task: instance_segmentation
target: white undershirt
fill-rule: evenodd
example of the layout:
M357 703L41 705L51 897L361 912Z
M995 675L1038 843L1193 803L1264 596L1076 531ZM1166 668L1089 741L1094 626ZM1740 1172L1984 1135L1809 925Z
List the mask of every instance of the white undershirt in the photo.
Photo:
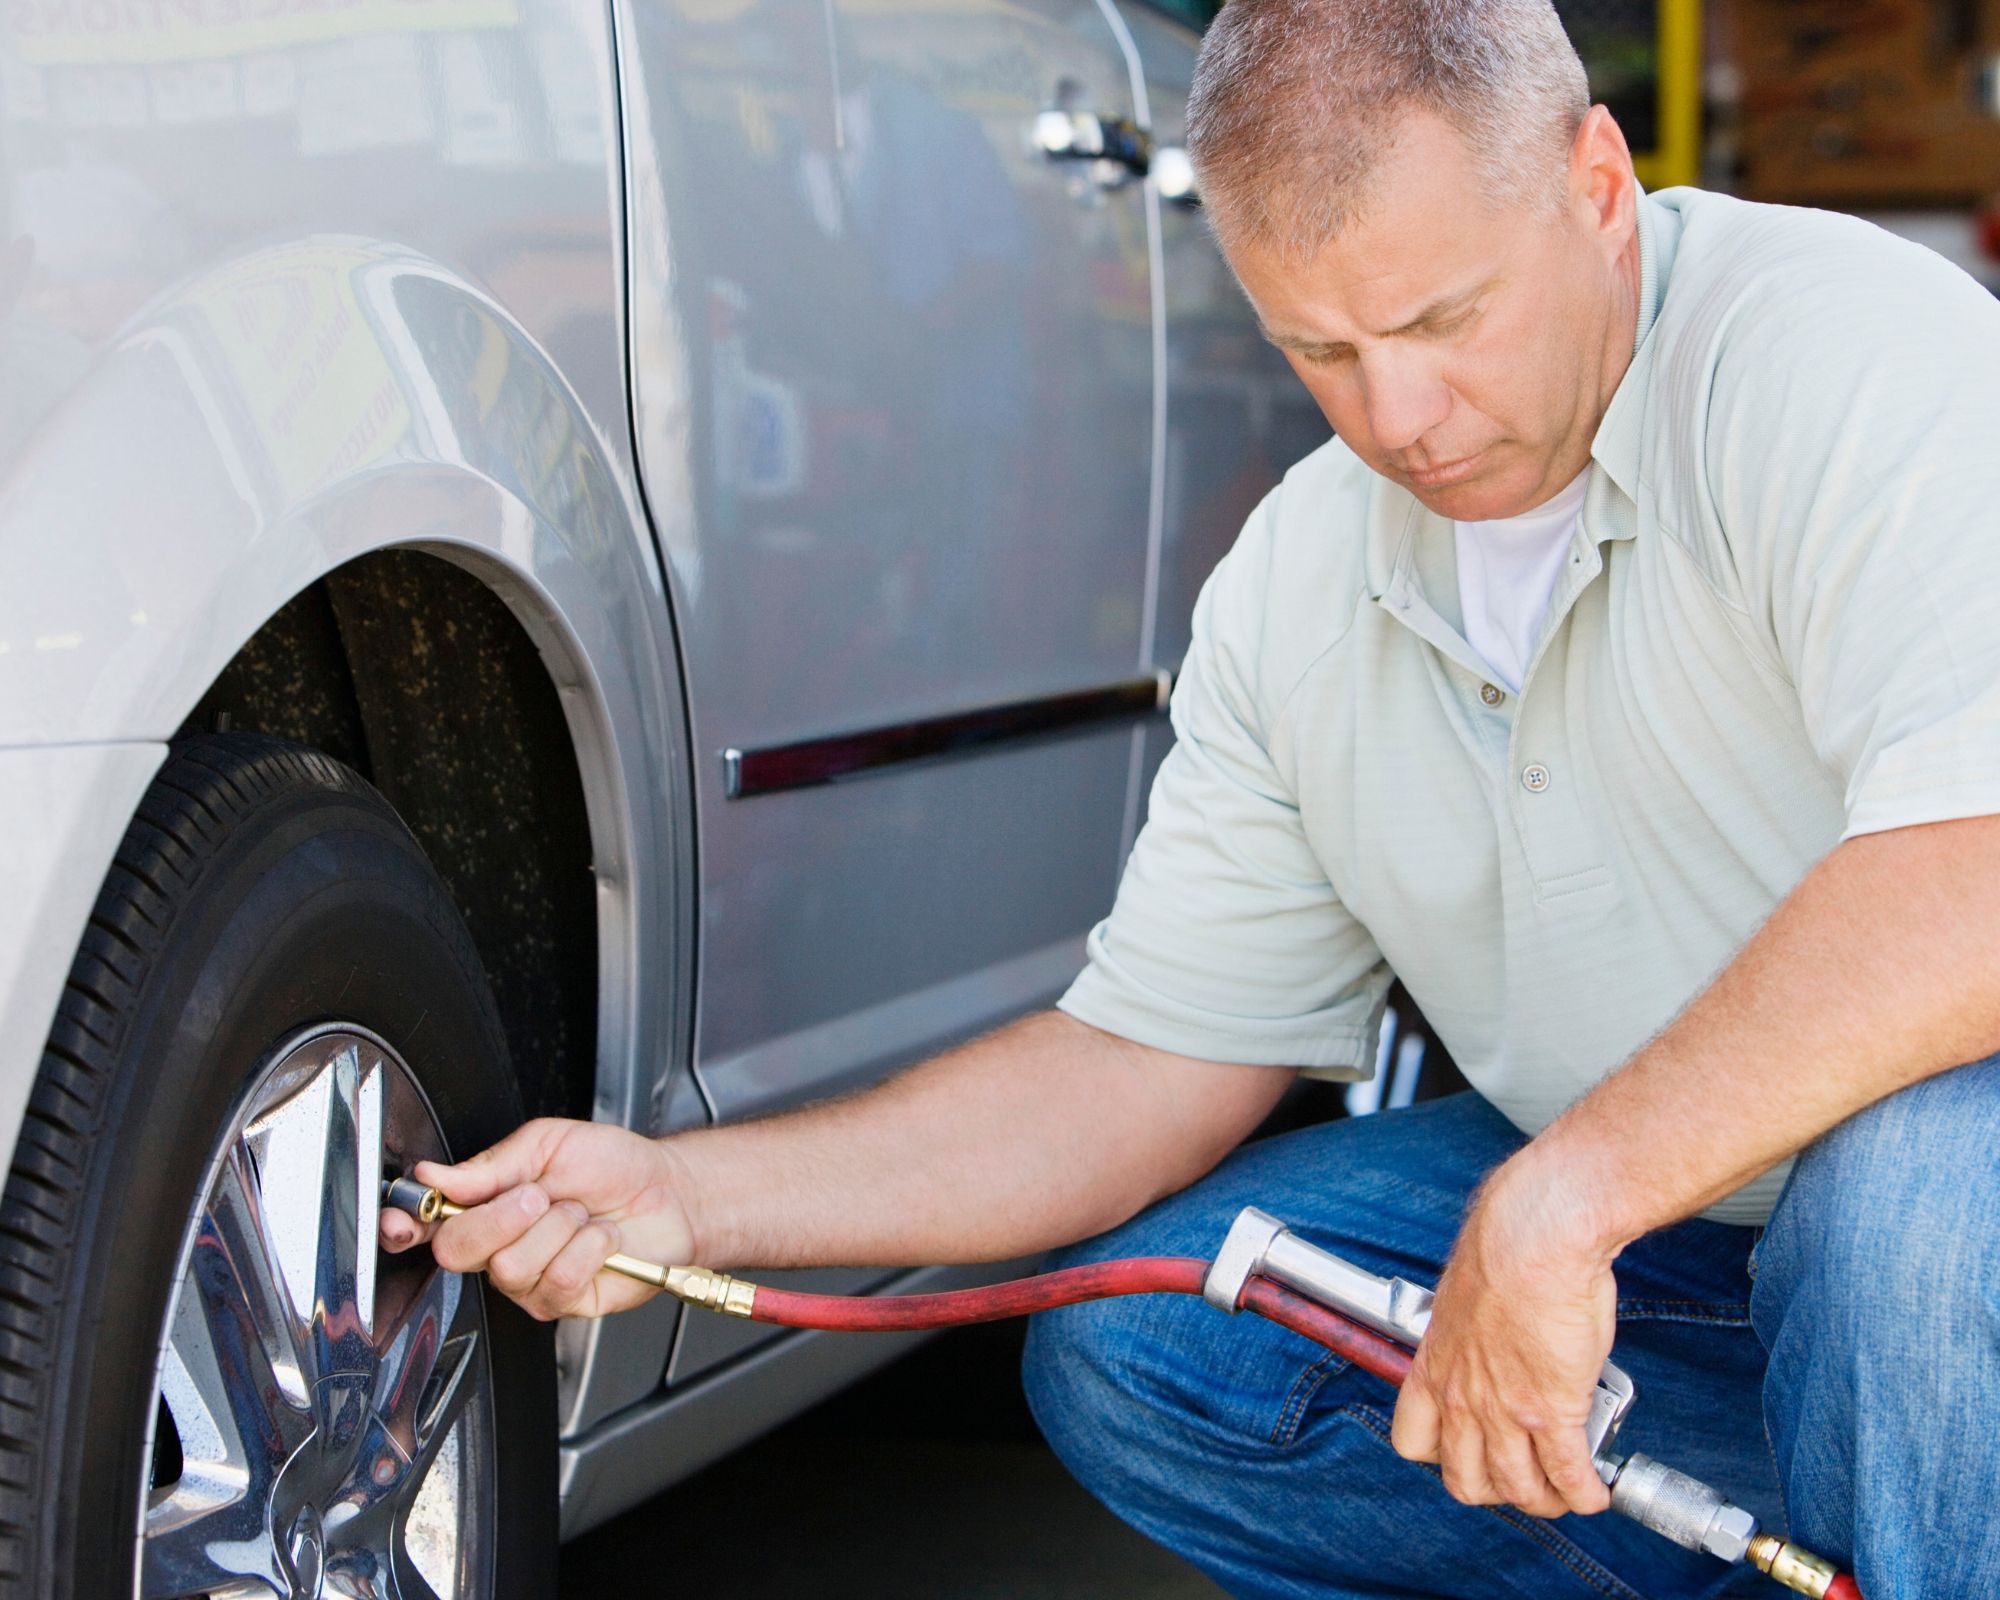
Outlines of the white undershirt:
M1518 694L1537 644L1552 593L1576 528L1590 475L1588 467L1550 501L1515 517L1487 521L1454 523L1460 603L1466 640L1490 667L1496 680Z

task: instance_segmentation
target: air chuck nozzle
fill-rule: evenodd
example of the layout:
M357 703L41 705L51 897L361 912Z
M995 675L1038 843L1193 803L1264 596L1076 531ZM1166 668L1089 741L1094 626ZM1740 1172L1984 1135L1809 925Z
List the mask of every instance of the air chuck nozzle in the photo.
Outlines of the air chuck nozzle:
M446 1203L437 1189L430 1188L407 1176L385 1179L382 1186L382 1200L384 1204L406 1212L427 1224L436 1222L444 1216Z

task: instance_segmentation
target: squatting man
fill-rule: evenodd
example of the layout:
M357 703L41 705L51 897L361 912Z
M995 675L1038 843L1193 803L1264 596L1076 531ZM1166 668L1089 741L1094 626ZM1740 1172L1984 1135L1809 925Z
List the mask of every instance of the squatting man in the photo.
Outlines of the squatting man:
M1035 1320L1024 1372L1035 1415L1070 1468L1116 1512L1242 1596L1687 1596L1767 1583L1609 1516L1580 1425L1612 1341L1644 1399L1625 1441L1696 1474L1896 1600L2000 1587L2000 1431L1986 1426L2000 1373L2000 539L2000 307L1953 267L1860 221L1679 188L1648 196L1546 0L1231 0L1204 40L1190 105L1190 148L1211 226L1257 316L1336 431L1262 502L1202 593L1149 817L1081 974L1059 1004L860 1095L769 1120L653 1140L610 1126L540 1119L464 1163L417 1170L470 1210L435 1232L438 1260L488 1277L538 1317L609 1315L649 1292L597 1269L612 1250L727 1269L1213 1252L1238 1208L1255 1202L1370 1270L1439 1282L1434 1321L1401 1396L1291 1334L1173 1297L1074 1307ZM1365 1075L1391 970L1450 1047L1474 1092L1245 1145L1297 1072ZM385 1244L408 1247L417 1224L386 1214Z

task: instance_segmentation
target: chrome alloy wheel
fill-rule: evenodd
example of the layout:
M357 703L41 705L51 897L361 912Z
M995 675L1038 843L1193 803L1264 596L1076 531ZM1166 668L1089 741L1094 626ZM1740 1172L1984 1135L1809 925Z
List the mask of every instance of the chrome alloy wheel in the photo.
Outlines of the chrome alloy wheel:
M494 1434L480 1294L465 1278L440 1270L424 1250L387 1256L376 1246L381 1174L446 1152L435 1119L410 1070L382 1040L356 1027L332 1024L301 1035L280 1048L240 1102L185 1235L160 1349L149 1472L142 1493L134 1592L145 1600L353 1597L357 1600L467 1600L490 1593Z

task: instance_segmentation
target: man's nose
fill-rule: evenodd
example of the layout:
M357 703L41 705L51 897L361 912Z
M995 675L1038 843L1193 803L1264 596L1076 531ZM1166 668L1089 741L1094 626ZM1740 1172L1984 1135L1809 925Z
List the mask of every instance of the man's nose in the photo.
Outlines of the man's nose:
M1399 354L1383 353L1378 359L1362 361L1364 396L1370 430L1378 447L1393 453L1414 447L1426 433L1443 422L1451 407L1451 393L1438 374L1423 363Z

